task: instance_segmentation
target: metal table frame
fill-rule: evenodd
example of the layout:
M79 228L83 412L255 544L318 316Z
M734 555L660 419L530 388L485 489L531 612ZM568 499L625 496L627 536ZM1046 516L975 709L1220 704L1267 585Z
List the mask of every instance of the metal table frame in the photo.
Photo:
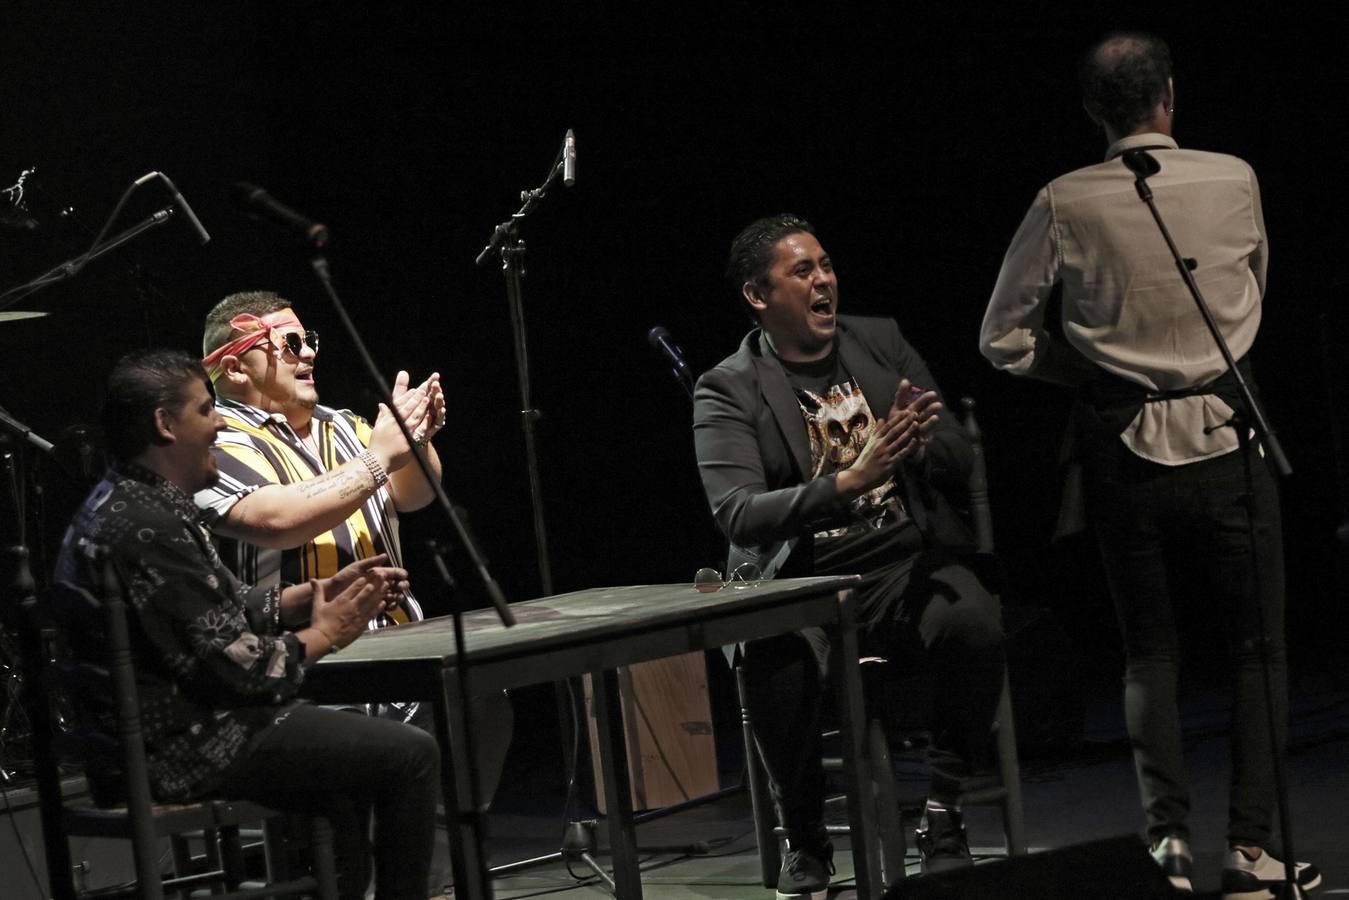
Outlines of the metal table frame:
M786 579L700 595L688 585L650 585L592 589L512 604L518 625L505 630L492 610L478 610L464 615L468 668L458 667L449 617L370 632L350 647L322 659L307 672L304 695L321 702L363 702L417 700L433 704L436 737L445 753L442 781L454 878L460 897L489 898L493 895L476 814L471 810L464 740L468 723L458 679L465 677L473 695L591 673L616 893L620 900L639 900L642 894L616 669L652 659L718 647L813 626L825 627L832 639L831 669L835 677L858 898L878 898L879 854L874 841L874 814L862 791L871 767L859 677L853 576Z

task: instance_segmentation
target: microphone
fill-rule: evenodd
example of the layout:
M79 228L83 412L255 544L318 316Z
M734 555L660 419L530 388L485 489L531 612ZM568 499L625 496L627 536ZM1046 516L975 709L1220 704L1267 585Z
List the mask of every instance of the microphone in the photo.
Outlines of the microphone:
M1139 179L1145 179L1160 172L1160 165L1153 156L1143 149L1126 150L1122 155L1122 159L1126 167Z
M575 137L572 129L568 129L565 136L563 154L563 184L567 187L573 187L576 177L576 165L577 157Z
M186 200L166 174L160 172L155 173L169 189L176 206L184 215L197 233L200 242L203 246L211 241L210 236Z
M327 226L316 222L277 201L263 188L247 182L238 182L233 189L233 198L237 206L253 215L271 222L282 228L299 236L304 243L316 250L321 250L328 244L329 236Z
M652 348L661 353L672 366L672 374L691 397L693 393L694 377L685 359L682 351L673 341L668 331L663 326L657 325L650 329L647 336L648 341Z

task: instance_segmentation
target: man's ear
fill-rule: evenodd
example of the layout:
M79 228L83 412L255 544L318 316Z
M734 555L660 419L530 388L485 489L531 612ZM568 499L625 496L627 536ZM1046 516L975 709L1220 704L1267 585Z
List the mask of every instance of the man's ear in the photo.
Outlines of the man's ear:
M751 307L757 311L761 311L766 308L766 301L759 285L753 281L746 281L742 286L742 294Z
M173 431L177 419L166 409L161 407L155 409L155 442L161 445L172 444L176 439Z
M249 380L247 373L243 369L239 357L232 354L227 354L221 358L219 365L223 378L231 385L238 387L245 385Z

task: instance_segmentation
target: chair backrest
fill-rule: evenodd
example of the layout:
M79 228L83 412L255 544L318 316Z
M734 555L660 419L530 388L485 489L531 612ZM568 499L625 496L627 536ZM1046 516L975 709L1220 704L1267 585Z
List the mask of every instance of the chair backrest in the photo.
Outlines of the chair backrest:
M980 555L993 556L995 549L991 509L989 501L987 473L982 434L975 415L976 404L974 398L966 396L961 399L961 404L965 412L963 425L971 441L973 461L968 484L971 525L974 532L976 550Z
M83 587L59 580L51 588L51 605L58 619L98 611L102 613L104 659L78 659L64 660L49 669L48 687L59 691L63 685L86 692L110 691L115 726L123 797L131 824L136 869L142 886L157 885L159 863L152 809L152 799L123 585L113 561L103 546L91 549L101 588L98 598ZM107 737L94 734L75 737L81 751L104 750Z

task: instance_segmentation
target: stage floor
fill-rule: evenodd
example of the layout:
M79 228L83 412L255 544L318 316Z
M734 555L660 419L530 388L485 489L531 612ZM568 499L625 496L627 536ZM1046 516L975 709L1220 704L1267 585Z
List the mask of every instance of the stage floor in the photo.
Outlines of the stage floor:
M1118 701L1102 698L1089 702L1084 739L1056 756L1023 760L1027 839L1034 852L1129 833L1141 833L1142 818ZM1316 863L1326 877L1316 896L1349 896L1349 688L1304 685L1295 692L1288 776L1298 857ZM705 843L709 851L692 855L655 850L643 854L644 896L660 900L765 898L773 895L759 884L748 794L740 792L640 825L639 844L656 848ZM1220 694L1199 692L1184 702L1186 749L1194 793L1191 819L1198 891L1217 891L1226 818L1227 706ZM489 856L494 866L556 851L561 830L560 798L541 797L529 777L512 778L509 771L489 821ZM560 860L497 877L494 888L499 899L545 896L606 897L609 893L581 862L571 867L581 879L573 878ZM966 819L975 855L993 860L1001 851L1001 834L995 809L970 809ZM844 842L834 856L838 871L831 897L851 897L851 859ZM607 841L602 822L599 834L601 851ZM917 858L913 855L909 871L917 872ZM916 772L900 772L906 777L921 778Z
M1103 695L1088 700L1083 735L1058 751L1022 759L1027 841L1035 852L1141 831L1143 823L1117 697ZM1288 775L1298 857L1315 863L1326 876L1318 897L1349 896L1349 681L1340 680L1295 685ZM772 892L760 886L748 794L736 792L639 825L638 840L643 847L664 848L702 843L707 851L693 854L654 849L642 854L644 895L653 900L771 900ZM488 854L493 866L543 856L558 850L564 817L558 734L521 726L518 707L516 736L501 789L488 816ZM1202 892L1218 889L1226 814L1227 704L1218 691L1189 694L1183 705L1186 750L1193 784L1192 841L1196 857L1196 887ZM503 900L531 897L607 897L607 889L580 864L573 864L574 878L559 859L495 878L495 895ZM0 824L0 869L8 879L4 897L35 898L42 895L26 865L44 866L34 808ZM1001 853L1001 833L994 809L969 809L966 823L977 855L992 861ZM851 896L851 857L842 841L836 853L835 898ZM130 865L121 843L91 858L101 878ZM443 830L438 836L437 867L448 876L448 850ZM921 783L922 773L917 767L900 769L903 777ZM601 822L599 862L606 865L606 830ZM731 761L722 771L738 780L738 762ZM594 811L584 807L568 818L594 818Z

